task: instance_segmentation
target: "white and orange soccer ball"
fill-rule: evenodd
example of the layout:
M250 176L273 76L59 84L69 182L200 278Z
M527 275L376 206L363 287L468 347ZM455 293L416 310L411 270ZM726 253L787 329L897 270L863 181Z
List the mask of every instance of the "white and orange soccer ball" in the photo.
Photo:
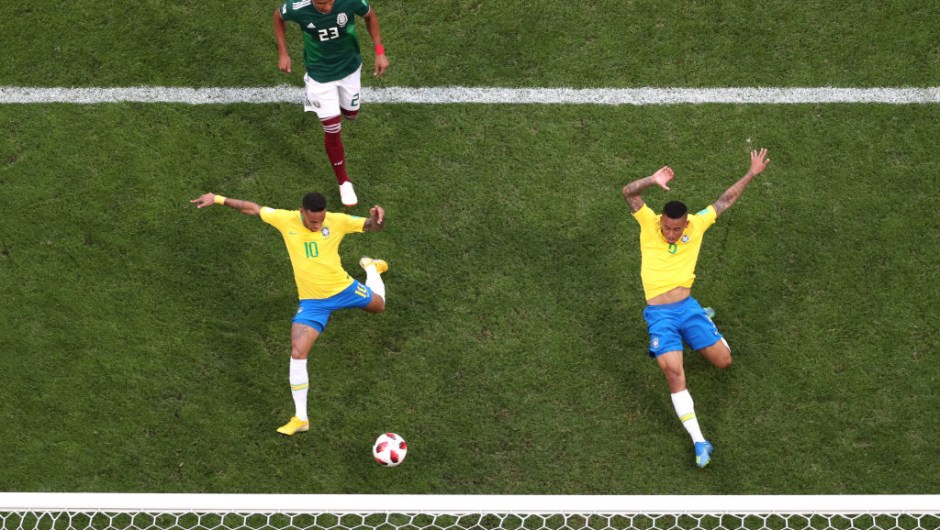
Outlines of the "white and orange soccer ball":
M400 436L394 433L383 433L377 437L373 446L373 456L378 463L384 466L393 467L398 465L404 461L407 453L407 445L404 439Z

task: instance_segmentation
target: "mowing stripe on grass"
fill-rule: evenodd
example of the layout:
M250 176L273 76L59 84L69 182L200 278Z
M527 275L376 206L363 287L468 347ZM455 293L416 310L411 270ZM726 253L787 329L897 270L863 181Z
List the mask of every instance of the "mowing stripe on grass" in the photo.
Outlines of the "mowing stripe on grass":
M610 89L453 87L399 87L377 88L363 87L363 99L372 103L402 103L435 104L465 103L651 105L704 104L787 104L842 103L929 104L940 103L940 87L910 88L843 88L831 87L797 88L653 88ZM200 104L269 103L300 103L303 93L301 88L283 85L275 87L215 88L158 87L76 88L0 87L0 104L38 104L57 103L90 104L126 102Z

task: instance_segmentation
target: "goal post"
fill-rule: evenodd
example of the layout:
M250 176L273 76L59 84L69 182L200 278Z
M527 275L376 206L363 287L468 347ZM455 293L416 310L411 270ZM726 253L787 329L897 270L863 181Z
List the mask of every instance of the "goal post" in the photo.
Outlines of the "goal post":
M561 496L549 495L389 495L172 494L95 493L0 493L0 530L658 530L940 530L940 495L822 495L818 496L612 495Z

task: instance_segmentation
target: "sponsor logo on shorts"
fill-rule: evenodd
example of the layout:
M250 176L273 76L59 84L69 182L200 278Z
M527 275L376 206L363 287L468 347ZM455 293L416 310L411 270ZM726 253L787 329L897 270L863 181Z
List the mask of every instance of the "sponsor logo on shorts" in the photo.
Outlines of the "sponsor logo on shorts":
M659 348L659 339L658 337L654 337L652 341L653 348L655 349Z

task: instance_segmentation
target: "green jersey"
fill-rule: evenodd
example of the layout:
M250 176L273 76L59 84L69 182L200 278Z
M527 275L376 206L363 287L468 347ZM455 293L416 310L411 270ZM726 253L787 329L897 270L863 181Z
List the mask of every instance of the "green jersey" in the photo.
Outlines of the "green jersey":
M323 14L312 5L311 0L288 1L279 8L281 18L285 21L293 21L298 23L303 34L304 44L304 61L307 74L317 82L328 82L341 79L356 71L362 65L362 58L355 30L354 15L364 17L371 9L367 0L336 0L330 14Z

